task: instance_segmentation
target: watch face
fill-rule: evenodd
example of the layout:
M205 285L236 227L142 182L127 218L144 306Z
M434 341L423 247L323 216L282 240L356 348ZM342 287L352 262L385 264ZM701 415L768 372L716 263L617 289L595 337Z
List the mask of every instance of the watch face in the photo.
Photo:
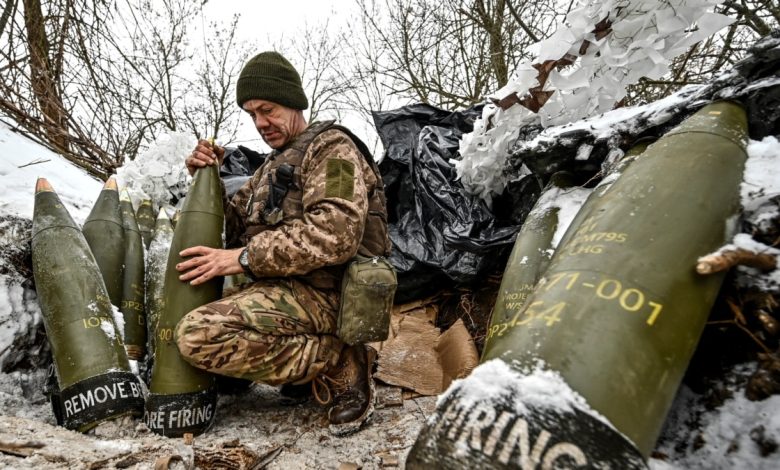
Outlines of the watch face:
M239 257L239 262L244 268L248 268L248 252L245 248L241 253Z

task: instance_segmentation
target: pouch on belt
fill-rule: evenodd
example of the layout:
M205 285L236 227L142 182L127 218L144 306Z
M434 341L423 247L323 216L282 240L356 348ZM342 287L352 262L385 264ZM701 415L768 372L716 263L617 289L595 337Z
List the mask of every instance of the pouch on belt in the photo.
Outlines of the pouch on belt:
M368 257L358 256L349 263L342 280L341 299L337 330L338 337L348 345L386 340L389 332L390 314L397 285L396 272L390 263L383 257Z

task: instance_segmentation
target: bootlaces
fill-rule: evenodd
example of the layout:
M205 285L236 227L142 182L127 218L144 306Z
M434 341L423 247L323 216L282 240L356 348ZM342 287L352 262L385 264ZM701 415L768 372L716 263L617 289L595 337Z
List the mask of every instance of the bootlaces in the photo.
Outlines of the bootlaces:
M334 378L327 375L322 374L312 379L312 392L315 400L321 405L327 405L332 402L334 395L338 395L344 392L349 388L346 380Z

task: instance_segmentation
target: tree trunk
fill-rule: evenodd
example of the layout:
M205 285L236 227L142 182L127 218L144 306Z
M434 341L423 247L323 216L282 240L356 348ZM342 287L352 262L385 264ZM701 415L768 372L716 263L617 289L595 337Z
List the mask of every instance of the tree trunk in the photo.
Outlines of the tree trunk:
M53 146L62 152L68 152L67 127L67 116L64 110L61 96L57 86L58 77L54 73L49 55L50 47L46 32L41 4L40 0L23 0L24 10L24 19L26 28L32 89L34 95L39 104L45 123L45 132Z

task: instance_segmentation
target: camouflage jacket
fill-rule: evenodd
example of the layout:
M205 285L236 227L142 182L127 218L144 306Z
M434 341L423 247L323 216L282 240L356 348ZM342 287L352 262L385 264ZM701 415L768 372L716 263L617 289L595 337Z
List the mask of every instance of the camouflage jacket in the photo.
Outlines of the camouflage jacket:
M284 148L271 153L264 163L226 205L226 245L230 248L247 246L250 267L256 278L296 276L317 288L333 288L339 285L344 264L359 253L365 256L388 255L390 250L384 192L380 176L370 155L363 156L357 145L367 151L361 142L331 122L312 124ZM278 169L285 163L293 168L292 181L287 187L287 192L278 207L280 211L271 211L269 197L274 182L279 178Z

